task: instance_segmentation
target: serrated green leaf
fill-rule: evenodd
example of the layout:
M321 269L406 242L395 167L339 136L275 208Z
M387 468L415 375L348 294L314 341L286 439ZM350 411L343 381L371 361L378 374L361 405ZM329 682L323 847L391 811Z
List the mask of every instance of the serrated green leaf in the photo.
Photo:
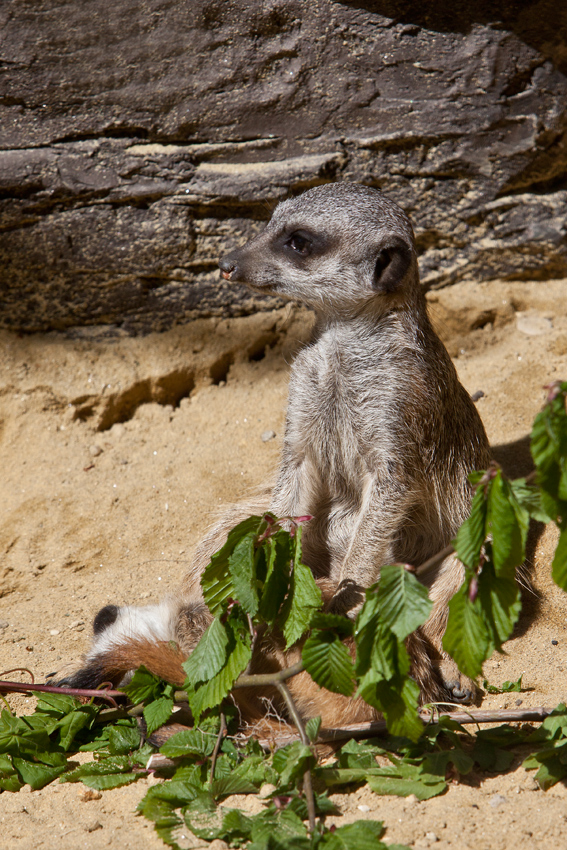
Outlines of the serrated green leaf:
M159 678L154 675L142 665L134 674L128 685L122 688L134 705L156 699L160 696L163 689L163 684Z
M235 598L249 615L253 616L257 613L259 604L255 565L255 545L257 537L257 530L252 530L240 539L235 546L228 560L229 568L235 592Z
M211 787L211 792L215 798L236 794L253 793L259 790L267 780L268 773L272 776L272 770L267 763L264 756L250 756L229 772L226 776L217 779L217 772Z
M392 795L405 797L414 794L420 800L427 800L442 793L446 790L447 786L446 782L438 777L434 777L429 781L425 781L423 776L414 779L392 776L369 776L368 783L373 792L380 795Z
M140 733L137 727L129 727L115 726L110 729L108 738L109 742L109 751L111 755L116 756L126 755L139 747L141 742L141 738Z
M201 580L201 585L205 602L213 615L219 614L226 606L228 600L237 596L229 566L229 559L239 541L248 534L254 532L258 535L263 523L262 517L254 516L246 519L229 532L226 542L219 552L212 556L211 561L203 573Z
M50 750L51 744L45 728L34 728L32 718L16 717L6 710L3 710L0 716L0 753L24 757L37 755Z
M19 791L23 783L13 765L11 757L7 755L0 755L0 790L11 792L15 792Z
M296 741L288 745L279 749L274 755L272 764L274 769L280 774L280 784L285 787L291 782L303 775L308 766L313 762L313 754L310 748L299 741Z
M220 672L226 662L227 649L229 640L229 636L221 620L217 616L206 630L188 659L182 664L190 682L194 685L208 680Z
M492 481L488 497L488 520L492 535L492 551L494 567L497 575L513 578L515 569L525 560L525 545L529 521L528 512L518 504L513 495L512 491L499 470Z
M487 658L493 649L500 650L501 646L510 636L521 611L521 594L514 578L496 576L492 563L489 559L484 565L478 581L478 596L476 602L480 604L487 628L489 644ZM472 676L463 669L464 674Z
M488 628L478 598L473 602L469 599L468 588L465 583L449 602L449 615L447 628L443 640L443 648L454 660L461 671L469 677L474 678L482 672L482 664L493 648Z
M554 517L550 516L546 511L543 504L541 491L536 487L527 484L525 478L509 481L509 485L517 502L529 513L530 517L538 522L547 523L553 521Z
M383 623L390 627L399 640L403 640L428 619L432 606L427 590L413 574L400 565L388 565L381 568L380 580L377 591L377 600L380 611L380 617Z
M338 636L332 632L316 630L312 632L305 642L302 652L302 659L306 669L314 680L319 686L336 693L350 696L354 689L354 666L349 652Z
M155 731L166 723L170 717L172 713L174 705L174 701L171 697L163 696L144 706L143 716L146 723L146 736L148 737Z
M295 563L290 583L290 591L282 609L281 620L284 636L286 640L286 648L288 648L299 640L308 629L314 612L320 609L322 602L321 593L315 582L311 569L300 563Z
M260 617L269 625L273 625L287 594L289 589L290 567L292 556L292 540L288 532L282 529L274 535L266 539L263 544L267 567L261 598L259 610Z
M227 658L222 670L208 681L194 688L191 683L186 685L190 705L193 715L198 723L202 713L208 709L219 705L228 694L237 678L246 668L251 658L251 643L249 634L242 636L231 628L229 632L230 620L227 624L227 633L229 637L229 643L227 649Z
M552 564L552 576L553 580L562 590L567 591L567 517L566 519L566 527L561 531L559 539Z
M173 758L191 755L197 755L204 758L210 756L213 752L217 737L215 734L206 734L198 729L189 729L178 732L173 735L164 743L160 749L161 753L169 758Z
M23 783L29 784L32 790L36 790L41 789L63 773L67 768L66 760L57 766L53 766L39 763L14 756L12 759L13 765L17 771Z
M305 725L306 734L310 742L313 743L317 740L321 726L321 717L311 717Z
M488 512L484 489L480 487L475 493L472 500L470 516L460 528L453 543L459 560L466 566L473 568L479 563L482 547L487 535L486 525Z
M332 832L324 833L317 847L325 850L385 850L386 846L380 839L384 832L383 824L379 821L359 821L339 827Z

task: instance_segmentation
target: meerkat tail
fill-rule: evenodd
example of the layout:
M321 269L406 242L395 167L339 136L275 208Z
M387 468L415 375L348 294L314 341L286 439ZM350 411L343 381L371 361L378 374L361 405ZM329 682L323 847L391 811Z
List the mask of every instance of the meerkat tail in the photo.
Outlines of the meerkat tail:
M154 675L163 680L177 686L182 687L187 677L182 665L187 657L173 641L168 642L162 641L157 642L144 638L133 637L118 644L97 655L96 661L99 672L103 680L114 681L118 680L131 671L143 666Z

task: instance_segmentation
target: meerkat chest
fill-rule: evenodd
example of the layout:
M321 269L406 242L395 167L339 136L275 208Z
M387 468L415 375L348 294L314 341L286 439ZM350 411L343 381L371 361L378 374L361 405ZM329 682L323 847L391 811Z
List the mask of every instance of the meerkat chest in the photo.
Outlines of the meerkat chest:
M317 471L320 478L328 484L343 488L356 487L372 463L372 457L379 448L379 411L375 403L368 403L372 396L364 382L353 380L332 358L316 356L304 359L292 375L288 408L286 442L297 462L307 461L309 469Z

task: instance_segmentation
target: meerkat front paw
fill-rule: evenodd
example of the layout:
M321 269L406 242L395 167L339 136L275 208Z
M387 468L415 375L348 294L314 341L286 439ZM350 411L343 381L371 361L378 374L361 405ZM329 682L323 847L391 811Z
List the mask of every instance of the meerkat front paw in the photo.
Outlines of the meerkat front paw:
M474 703L477 697L479 692L475 682L460 672L455 662L449 656L437 662L436 666L439 678L444 688L447 692L451 702L467 705Z
M363 588L355 582L350 579L344 579L339 584L327 608L328 613L343 615L353 619L357 616L365 600L365 592Z

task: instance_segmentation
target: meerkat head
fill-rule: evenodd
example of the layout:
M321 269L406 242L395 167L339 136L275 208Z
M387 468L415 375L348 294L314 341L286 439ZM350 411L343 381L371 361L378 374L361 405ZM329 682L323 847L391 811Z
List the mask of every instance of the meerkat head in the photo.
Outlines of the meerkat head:
M320 311L358 311L371 304L380 310L402 302L407 294L419 286L413 231L408 218L400 207L376 190L357 184L337 183L320 186L279 204L265 229L241 248L230 253L219 260L222 276L228 280L245 283L255 289L299 300Z

